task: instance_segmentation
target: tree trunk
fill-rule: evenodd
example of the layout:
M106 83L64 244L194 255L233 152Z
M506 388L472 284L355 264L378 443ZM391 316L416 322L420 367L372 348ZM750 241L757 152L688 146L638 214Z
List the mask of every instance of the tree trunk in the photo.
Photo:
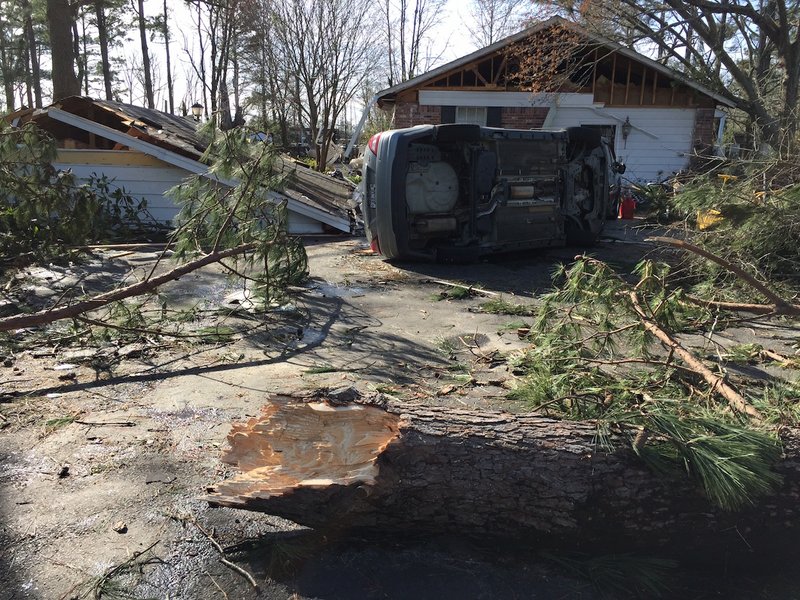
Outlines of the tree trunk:
M170 114L174 114L174 89L171 66L170 43L170 36L168 22L168 11L167 0L164 0L163 7L163 33L165 45L165 50L167 77L168 95L169 110Z
M108 47L108 36L105 13L104 11L103 2L97 2L95 7L99 42L101 54L101 62L106 100L113 101L113 95Z
M79 95L81 92L81 87L84 82L85 70L85 56L82 57L80 45L81 43L81 37L78 31L77 22L73 17L71 22L72 32L73 54L76 67L77 70L76 77L78 83L77 92Z
M2 77L3 83L6 107L7 112L13 111L15 107L14 87L15 77L12 66L13 54L6 38L2 33L5 28L5 24L0 17L0 76Z
M42 107L42 101L41 78L38 48L33 24L31 3L26 0L22 0L22 5L25 12L24 26L26 43L28 48L28 55L30 63L30 67L34 100L33 106L37 108Z
M151 68L147 39L147 29L143 3L145 0L138 0L138 21L142 54L146 100L147 104L147 108L153 109L155 107Z
M69 96L78 95L80 91L80 81L75 74L75 58L73 50L72 27L72 13L68 0L47 0L47 16L50 38L52 65L53 100L56 101Z
M715 508L685 476L654 475L634 454L628 437L614 432L600 444L596 423L563 421L527 414L494 413L406 403L380 395L348 404L277 396L263 410L262 416L234 426L228 438L231 447L222 459L240 472L210 489L207 499L211 504L271 513L313 528L330 528L359 535L413 532L419 534L454 533L609 552L659 548L662 553L708 552L743 553L798 542L796 527L800 513L800 431L784 432L785 460L778 466L786 481L781 489L752 508L734 513Z

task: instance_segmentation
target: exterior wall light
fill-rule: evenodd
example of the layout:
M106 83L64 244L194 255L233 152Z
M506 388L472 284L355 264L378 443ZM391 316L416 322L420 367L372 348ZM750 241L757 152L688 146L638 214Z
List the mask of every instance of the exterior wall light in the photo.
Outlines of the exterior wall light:
M200 121L202 115L205 107L201 104L196 102L191 107L191 113L195 121Z
M626 141L630 134L633 128L627 115L625 120L621 127L621 131L623 140Z

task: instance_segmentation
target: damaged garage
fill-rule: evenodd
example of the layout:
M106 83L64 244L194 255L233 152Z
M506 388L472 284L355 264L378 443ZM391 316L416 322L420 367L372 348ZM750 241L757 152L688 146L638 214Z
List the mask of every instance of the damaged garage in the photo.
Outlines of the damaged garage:
M149 212L157 222L170 225L180 208L165 192L194 175L206 177L226 187L234 187L238 181L217 177L202 160L206 148L196 131L197 124L188 118L122 103L75 96L66 98L44 109L22 109L4 117L13 127L32 122L52 135L58 144L58 153L54 166L60 170L70 170L79 181L87 181L92 177L106 177L112 188L119 188L132 197L145 200ZM288 189L286 193L269 191L269 199L275 202L285 202L288 209L288 227L291 234L350 233L351 220L345 209L323 198L314 198Z

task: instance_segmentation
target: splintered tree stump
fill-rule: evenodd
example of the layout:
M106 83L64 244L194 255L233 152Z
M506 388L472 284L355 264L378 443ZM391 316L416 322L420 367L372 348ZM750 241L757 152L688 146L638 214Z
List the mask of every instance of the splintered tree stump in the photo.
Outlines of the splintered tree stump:
M209 490L208 501L212 504L275 514L309 527L361 535L450 533L609 551L659 548L665 552L743 552L796 543L800 493L800 467L797 432L791 431L784 436L785 458L778 467L784 478L783 487L746 510L732 513L714 507L688 478L653 474L632 452L627 436L611 434L612 449L602 443L594 423L564 421L532 415L473 411L406 403L379 395L372 400L342 405L290 397L274 397L260 416L233 428L224 460L239 472Z

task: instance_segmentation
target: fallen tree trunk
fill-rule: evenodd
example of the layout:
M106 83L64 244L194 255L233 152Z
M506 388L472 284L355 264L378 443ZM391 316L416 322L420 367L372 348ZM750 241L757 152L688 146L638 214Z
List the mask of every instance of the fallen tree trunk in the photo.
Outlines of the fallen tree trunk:
M800 522L800 436L795 430L785 433L785 460L777 467L786 480L782 488L745 511L730 513L714 507L684 475L656 475L645 467L632 453L630 437L624 432L613 433L601 441L594 423L561 421L530 414L491 413L406 403L378 395L374 400L342 405L279 396L264 408L263 416L233 427L224 461L235 466L239 473L210 489L207 500L213 505L260 511L284 517L306 526L368 535L447 532L484 538L491 537L608 552L646 548L666 553L684 554L688 551L733 553L797 543L796 525Z

